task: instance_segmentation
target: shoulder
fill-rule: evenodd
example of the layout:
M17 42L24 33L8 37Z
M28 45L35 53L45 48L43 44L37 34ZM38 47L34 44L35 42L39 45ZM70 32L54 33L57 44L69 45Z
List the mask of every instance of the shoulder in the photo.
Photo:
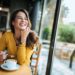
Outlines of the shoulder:
M14 34L10 31L5 31L7 32L4 32L2 36L6 38L8 38L12 36Z

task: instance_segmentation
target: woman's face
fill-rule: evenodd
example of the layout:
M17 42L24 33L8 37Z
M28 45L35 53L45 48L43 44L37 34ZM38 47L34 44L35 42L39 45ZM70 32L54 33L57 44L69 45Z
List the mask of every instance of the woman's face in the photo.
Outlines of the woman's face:
M21 12L18 12L15 19L12 23L12 25L13 25L15 29L25 30L28 25L28 20L26 14L20 11Z

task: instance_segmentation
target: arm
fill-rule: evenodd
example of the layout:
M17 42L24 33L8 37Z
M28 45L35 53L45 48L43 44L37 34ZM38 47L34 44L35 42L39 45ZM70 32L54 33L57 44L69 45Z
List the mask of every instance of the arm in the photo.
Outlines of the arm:
M0 38L0 50L4 50L6 47L6 34L3 34Z
M34 51L29 48L27 48L26 49L25 44L22 44L18 47L17 56L18 63L22 65L23 64L29 65L30 63L30 58L33 52Z
M26 27L25 30L21 30L21 43L18 47L17 52L17 57L18 63L22 65L23 64L29 65L30 63L30 58L32 54L33 50L32 50L28 48L26 48L26 43L27 37L30 31L31 31L29 27Z
M4 54L2 50L4 50L6 47L6 37L5 39L6 34L2 34L4 35L1 35L0 40L0 61L2 61L7 57L4 58L5 55Z

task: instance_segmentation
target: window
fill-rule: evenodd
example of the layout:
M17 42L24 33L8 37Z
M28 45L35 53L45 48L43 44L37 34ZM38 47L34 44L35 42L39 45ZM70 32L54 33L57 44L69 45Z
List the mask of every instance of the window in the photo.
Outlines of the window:
M6 30L4 29L8 28L9 15L9 10L7 9L3 9L3 7L1 11L0 9L0 30Z

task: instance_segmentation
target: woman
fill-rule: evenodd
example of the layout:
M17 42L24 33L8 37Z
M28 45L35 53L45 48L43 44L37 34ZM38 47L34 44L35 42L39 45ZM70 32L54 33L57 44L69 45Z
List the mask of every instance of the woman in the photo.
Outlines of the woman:
M30 29L31 27L31 25L27 11L23 9L19 9L19 10L14 11L11 16L10 19L10 24L11 32L5 32L1 38L0 41L0 50L3 50L7 48L8 52L8 55L14 55L18 62L18 64L22 64L20 65L24 64L29 65L30 63L30 58L33 52L34 45L36 45L38 41L38 38L34 32Z

